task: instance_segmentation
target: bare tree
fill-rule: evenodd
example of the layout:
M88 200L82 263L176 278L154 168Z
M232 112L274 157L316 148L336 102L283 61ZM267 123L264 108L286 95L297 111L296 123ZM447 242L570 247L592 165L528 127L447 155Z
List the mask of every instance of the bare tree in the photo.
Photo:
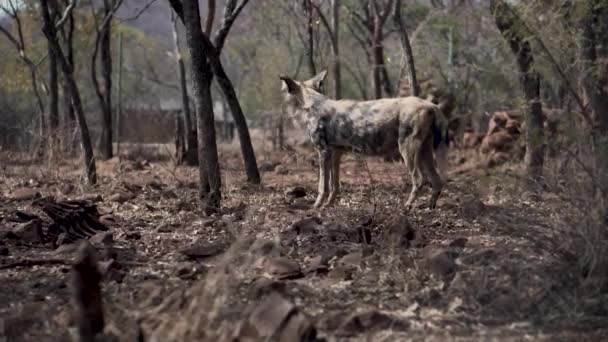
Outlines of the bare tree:
M50 45L47 40L47 49L49 65L49 118L49 129L48 133L49 141L49 151L51 156L54 154L55 150L58 146L58 139L57 130L59 125L58 78L58 69L56 57L52 50ZM51 18L54 22L57 16L58 10L57 8L51 8Z
M582 84L592 116L592 134L595 165L597 169L598 183L604 186L597 189L600 195L602 215L608 218L608 189L604 188L608 179L608 155L607 151L608 135L608 17L608 3L603 0L591 0L586 2L581 23L580 52L582 64Z
M184 1L182 6L181 0L169 0L174 11L181 19L186 29L187 43L191 58L191 72L196 109L199 151L199 174L200 178L199 193L202 207L207 214L217 211L221 203L221 182L216 140L213 109L211 94L211 86L213 73L207 57L210 53L204 41L206 37L201 29L199 8L198 1Z
M209 40L207 36L203 35L204 48L209 52L207 55L215 76L227 102L233 116L239 138L240 145L245 167L246 174L248 183L259 184L261 180L257 166L257 163L250 136L246 120L238 99L233 85L226 73L220 59L221 52L224 46L227 37L234 22L250 0L227 0L221 25L214 37L213 43Z
M414 59L410 42L405 25L403 23L401 15L401 0L395 0L394 15L394 21L396 26L399 31L401 44L404 56L405 63L407 66L407 71L409 87L412 96L419 96L420 92L420 88L417 81Z
M81 141L84 154L84 160L87 179L90 184L94 184L97 182L95 161L90 137L83 108L79 91L74 79L72 66L68 63L59 43L57 35L57 29L56 25L60 26L65 23L67 12L72 11L74 2L71 2L62 17L57 23L53 22L50 14L48 0L40 0L40 9L43 20L43 32L51 47L51 51L56 57L65 79L68 84L70 94L76 113L81 135Z
M331 0L331 24L319 5L312 1L310 3L316 11L322 24L325 28L329 36L332 50L333 57L331 70L333 75L333 83L334 99L339 99L342 97L341 74L341 67L339 43L340 5L340 0Z
M72 150L74 146L74 139L69 136L76 136L76 120L68 84L65 80L62 80L63 121L62 126L67 134L63 136L66 140L63 144L68 150ZM65 24L60 27L61 40L63 44L63 48L65 52L67 62L73 70L74 62L74 53L73 42L75 26L73 14L73 11L68 11ZM63 7L61 11L63 14L63 10L68 8L70 4L70 0L63 0Z
M388 34L385 30L385 25L390 14L393 10L393 0L371 0L369 1L359 0L359 6L349 6L349 12L353 20L350 23L351 32L355 38L366 51L370 63L373 97L377 99L383 97L383 91L388 95L392 95L393 89L384 61L384 50L383 41Z
M35 97L38 108L40 134L42 138L45 134L45 104L40 91L41 83L38 79L38 75L37 71L38 67L43 60L35 62L30 58L27 50L24 37L22 24L19 11L19 6L15 0L7 0L4 5L0 3L0 10L11 18L16 28L17 33L16 36L0 25L0 32L5 36L18 52L19 57L27 67L29 71L32 89Z
M100 149L102 157L106 159L112 158L113 154L112 143L112 115L113 111L112 104L112 65L111 42L111 28L114 15L122 3L122 0L103 0L103 6L101 10L103 14L101 22L97 22L97 17L93 8L93 12L96 23L95 25L96 35L93 53L91 57L91 77L101 110L102 116L102 128ZM101 55L100 62L103 81L103 89L99 84L97 72L97 60L99 52Z
M528 175L533 179L538 180L542 175L544 152L544 135L543 128L542 109L540 99L540 76L534 69L534 58L530 42L521 29L523 26L518 16L514 14L514 9L503 0L492 0L490 4L492 13L494 17L497 27L507 42L516 60L520 77L520 81L526 102L526 155L525 159Z
M198 157L197 153L198 147L196 129L192 122L192 116L190 110L190 104L188 92L185 65L182 56L180 48L179 36L177 28L177 19L172 10L171 17L173 30L174 52L176 59L180 80L180 88L182 96L182 115L183 119L177 121L183 123L177 126L178 129L176 139L178 139L179 144L183 150L183 155L178 156L178 163L184 162L188 165L192 166L198 164ZM180 149L176 150L176 152L180 153Z

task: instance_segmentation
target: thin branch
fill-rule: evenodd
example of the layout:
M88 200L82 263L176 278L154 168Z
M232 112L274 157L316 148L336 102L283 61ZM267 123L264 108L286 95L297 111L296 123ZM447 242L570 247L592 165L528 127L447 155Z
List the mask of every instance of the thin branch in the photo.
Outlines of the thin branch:
M60 19L55 25L56 29L57 29L61 28L68 19L72 11L75 7L77 4L77 0L70 0L70 2L64 11L61 18Z
M128 21L131 21L136 20L152 6L157 0L151 0L134 15L130 17L126 18L117 18L119 19L118 22L121 23Z

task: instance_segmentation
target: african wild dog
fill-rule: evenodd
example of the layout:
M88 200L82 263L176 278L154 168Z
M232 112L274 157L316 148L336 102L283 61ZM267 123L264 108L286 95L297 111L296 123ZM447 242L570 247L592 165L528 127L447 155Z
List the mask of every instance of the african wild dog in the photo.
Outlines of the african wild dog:
M445 140L447 136L447 121L438 106L429 101L416 97L390 98L370 101L336 100L329 99L319 91L327 73L324 71L309 80L300 82L284 76L280 76L285 105L296 126L305 126L309 136L319 155L319 192L314 207L330 206L337 197L339 190L339 169L341 156L344 152L351 151L374 156L383 156L398 149L404 160L412 179L412 190L406 203L406 208L410 209L426 180L431 183L432 191L429 207L434 209L442 188L442 181L437 172L433 152L433 134L440 134L440 139Z

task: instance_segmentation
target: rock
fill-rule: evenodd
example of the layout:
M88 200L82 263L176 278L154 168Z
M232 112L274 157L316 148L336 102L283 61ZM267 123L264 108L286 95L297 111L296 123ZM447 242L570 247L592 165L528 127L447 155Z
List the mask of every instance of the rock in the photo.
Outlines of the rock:
M113 226L117 225L117 220L115 216L110 214L107 214L99 217L99 222L106 226Z
M474 196L468 196L464 198L460 207L460 211L462 216L468 219L475 219L479 217L485 213L486 207L484 203L478 198Z
M298 186L296 186L286 191L285 195L287 196L287 197L295 199L296 198L301 198L306 196L307 194L306 190L302 187Z
M339 261L339 264L345 266L349 267L350 266L354 267L359 268L362 266L363 262L363 253L362 251L358 251L346 255L342 257Z
M498 258L498 254L494 249L490 248L485 248L471 254L462 257L461 260L463 264L479 266L486 266L492 264Z
M292 229L298 234L313 234L317 233L320 228L322 228L322 220L317 217L308 217L296 222L291 225Z
M197 259L213 257L222 253L226 250L227 246L224 242L216 242L208 243L205 242L201 243L196 243L189 247L183 249L178 252L192 259Z
M500 112L495 112L492 116L489 122L487 134L490 135L495 133L503 129L506 125L509 119L512 119L506 111L498 111Z
M493 151L487 160L487 166L488 168L492 168L501 165L505 163L510 159L509 154L508 154L504 152L499 152Z
M412 241L416 239L417 235L416 232L405 215L398 215L391 220L388 226L383 233L383 238L386 245L394 247L401 247L408 248L412 245Z
M288 168L286 166L282 165L278 165L274 170L276 174L281 175L287 175L289 172Z
M255 279L251 285L251 295L255 300L260 299L274 292L285 293L286 286L285 282L277 281L269 278L263 277Z
M308 265L305 269L305 273L306 273L326 274L328 272L329 268L328 261L329 263L329 257L320 255L314 257L310 260Z
M69 183L65 183L61 185L59 189L60 193L64 195L68 195L71 194L75 190L75 186L73 184Z
M266 299L250 308L250 313L247 318L238 325L230 340L239 341L269 341L280 342L303 341L316 341L317 332L314 326L307 317L293 304L277 293L271 293Z
M346 281L351 280L353 279L353 275L356 271L354 267L344 266L345 265L340 265L335 267L329 272L328 277L332 279L340 281L344 280Z
M83 194L79 199L79 200L95 202L101 202L103 199L101 195L99 194L90 193L88 194Z
M424 260L424 264L427 269L433 274L439 277L444 278L451 276L456 270L456 265L454 259L454 254L446 249L436 245L429 245L423 250Z
M89 241L93 244L98 244L109 245L113 244L114 241L112 232L102 232L89 237Z
M375 332L384 330L401 331L405 331L409 329L409 323L398 318L374 310L372 311L356 312L346 317L336 332L336 335L340 337L350 337L363 334L370 336Z
M31 200L36 199L41 197L41 195L37 189L31 188L16 188L12 193L12 198L15 200L20 201Z
M127 240L140 240L142 236L141 237L141 233L133 231L129 232L126 232L125 235L124 235Z
M118 283L121 283L125 276L125 272L122 270L122 266L117 262L113 259L97 262L100 274L107 280L110 281L114 281Z
M450 241L449 247L454 248L459 248L461 249L465 247L467 242L468 242L468 239L463 237L459 237L461 238L454 239L451 243Z
M113 202L119 203L123 203L133 199L137 196L135 194L129 191L120 191L116 193L115 193L108 198L108 201Z
M300 265L295 261L284 257L267 258L263 264L266 272L276 279L280 280L289 279L294 279L301 278L303 275L301 271Z
M519 122L515 120L511 119L508 119L506 123L505 128L508 133L513 136L517 136L521 134L521 132L520 130L521 126Z
M483 141L481 145L487 145L490 150L494 150L504 152L510 150L513 144L517 137L512 135L505 131L500 131L486 136Z
M12 232L16 238L26 242L33 243L40 243L44 242L43 236L42 225L42 221L39 219L33 219L31 221L19 224Z
M485 135L472 132L465 132L463 135L463 146L466 148L474 148L478 146L481 142L484 136Z
M173 227L170 225L166 223L162 223L156 230L157 232L162 233L169 233L173 232Z
M274 171L278 163L269 161L262 161L258 167L258 170L261 172L270 172Z
M6 256L10 255L9 249L8 248L4 246L0 246L0 256Z

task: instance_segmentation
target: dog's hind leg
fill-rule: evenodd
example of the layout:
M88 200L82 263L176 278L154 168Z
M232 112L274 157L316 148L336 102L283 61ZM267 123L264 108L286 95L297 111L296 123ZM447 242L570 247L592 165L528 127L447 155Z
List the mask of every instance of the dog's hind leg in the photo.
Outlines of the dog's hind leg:
M325 206L331 206L337 197L340 189L340 163L342 154L340 151L334 150L332 154L331 160L330 181L330 187L331 187L328 199Z
M420 160L421 144L419 140L414 137L408 137L405 142L401 143L400 150L403 158L406 162L406 166L411 175L412 183L412 190L405 205L407 210L410 210L415 199L421 191L424 178L420 168Z
M422 170L426 178L430 181L432 189L432 194L429 203L429 209L435 209L437 200L442 190L443 182L437 170L436 164L433 155L433 147L432 140L429 136L423 144L421 152L421 164Z
M323 202L327 195L329 186L329 181L331 162L331 158L332 154L329 149L324 149L318 151L319 159L319 176L318 195L314 205L315 208L319 208Z

